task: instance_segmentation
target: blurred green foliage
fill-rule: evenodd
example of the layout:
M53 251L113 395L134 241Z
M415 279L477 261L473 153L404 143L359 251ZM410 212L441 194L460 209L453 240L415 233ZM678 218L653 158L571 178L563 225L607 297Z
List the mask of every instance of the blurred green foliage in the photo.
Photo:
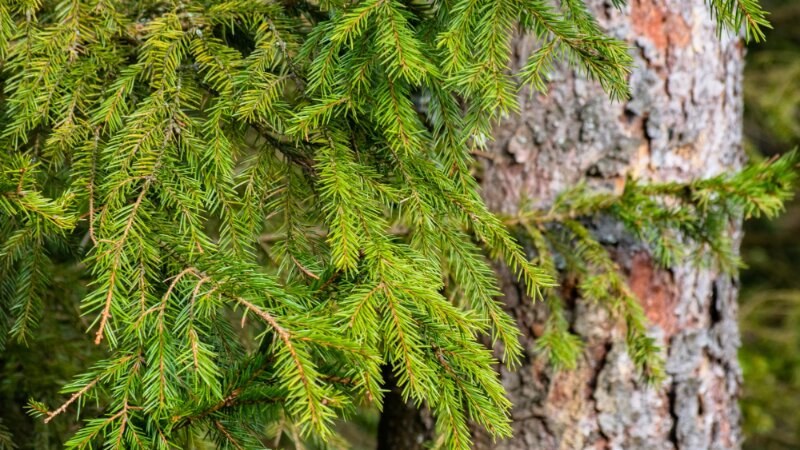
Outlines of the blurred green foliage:
M745 382L742 405L744 414L745 450L784 450L800 448L800 414L795 413L800 402L800 277L797 270L800 259L800 200L787 204L787 212L777 220L748 221L742 248L743 257L750 268L742 272L742 288L740 312L743 346L740 353ZM767 157L784 152L800 144L800 25L800 3L795 0L771 0L763 2L774 28L768 32L766 42L750 46L745 77L745 132L752 158Z

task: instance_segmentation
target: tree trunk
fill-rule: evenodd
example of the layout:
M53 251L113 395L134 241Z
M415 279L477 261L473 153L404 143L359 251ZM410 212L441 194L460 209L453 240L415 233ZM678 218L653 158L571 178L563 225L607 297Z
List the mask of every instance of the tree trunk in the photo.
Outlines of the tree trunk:
M739 167L743 157L741 143L741 99L742 47L739 40L717 30L707 8L701 0L632 0L621 14L598 0L596 14L611 33L632 43L636 64L630 79L632 97L628 102L611 103L597 85L564 70L555 74L549 95L531 98L527 92L521 93L522 114L497 126L495 147L497 158L487 165L483 179L485 198L496 211L513 212L522 195L547 203L558 193L584 178L600 189L620 189L628 175L655 180L685 180L712 175ZM666 351L668 381L659 389L640 384L623 345L624 330L603 309L578 298L569 299L573 329L586 342L586 350L577 370L555 373L532 352L524 366L513 373L502 369L503 380L513 402L514 438L494 445L479 437L477 448L520 449L728 449L740 446L738 395L741 374L737 362L736 279L683 262L665 271L657 267L644 247L619 238L613 227L603 223L603 234L648 314L652 332ZM505 276L505 301L526 336L526 346L531 349L546 312L526 298L511 277ZM516 43L516 56L522 62L531 51L532 41L524 37Z
M482 174L485 199L494 210L513 214L522 196L547 204L558 193L584 178L599 189L621 189L627 175L653 180L689 180L739 168L743 159L741 140L743 46L738 38L724 31L720 35L703 0L631 0L621 13L604 1L591 2L603 27L632 45L636 65L630 78L632 97L628 102L610 102L599 86L566 69L555 71L547 96L520 93L521 113L498 125L493 146L494 155ZM740 447L740 415L737 403L741 374L736 358L739 339L736 321L736 278L681 262L667 271L656 266L645 247L624 238L611 223L601 225L602 235L646 310L653 334L665 350L667 381L657 388L640 384L624 345L624 329L604 309L575 296L567 300L572 328L587 344L577 370L556 372L532 349L547 312L542 304L534 304L508 273L502 273L505 302L523 331L528 355L522 367L512 372L501 367L501 376L513 404L514 438L495 443L480 434L475 437L475 449L648 449L730 449ZM520 66L534 48L535 41L525 36L516 39L514 61Z
M414 406L413 402L404 400L400 389L390 367L386 365L383 369L384 385L385 393L383 403L383 408L378 427L377 450L425 450L427 442L432 438L433 422L428 411L418 411Z

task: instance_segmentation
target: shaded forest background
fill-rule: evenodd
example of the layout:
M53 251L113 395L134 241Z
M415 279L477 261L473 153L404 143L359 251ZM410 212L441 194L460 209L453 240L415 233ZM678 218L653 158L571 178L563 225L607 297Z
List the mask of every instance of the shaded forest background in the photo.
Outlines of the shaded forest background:
M740 307L743 346L740 353L745 382L742 406L745 420L746 450L784 450L800 448L800 415L796 411L800 401L800 279L797 269L800 264L800 202L796 198L778 221L748 221L742 248L743 257L748 266L742 273ZM800 144L800 25L800 3L796 0L762 0L775 29L768 31L766 43L750 45L745 80L745 129L748 151L752 159L768 158L786 151ZM56 389L98 357L101 350L75 330L86 329L86 324L74 324L79 311L50 311L43 320L41 341L27 350L9 342L9 348L0 359L0 434L6 429L14 430L16 435L35 436L32 448L48 448L53 442L61 442L75 430L65 427L44 427L29 417L20 408L34 392L38 400L55 405L61 397ZM355 425L342 430L355 450L373 448L377 417L373 411L355 418ZM78 271L60 270L58 279L53 280L53 296L63 292L82 296L80 290L58 288L80 284ZM63 353L50 353L48 341L73 348ZM78 305L77 301L55 303ZM83 359L76 359L73 355L83 355ZM4 441L0 435L0 450Z
M743 345L740 351L745 383L742 405L745 421L745 450L784 450L800 448L800 415L796 413L800 400L800 277L797 272L800 261L800 201L796 198L787 207L786 213L775 221L748 221L742 248L743 257L748 266L741 274L740 319ZM765 43L750 45L745 72L745 126L746 144L751 158L770 157L800 145L800 25L800 3L795 0L769 0L763 2L773 25Z

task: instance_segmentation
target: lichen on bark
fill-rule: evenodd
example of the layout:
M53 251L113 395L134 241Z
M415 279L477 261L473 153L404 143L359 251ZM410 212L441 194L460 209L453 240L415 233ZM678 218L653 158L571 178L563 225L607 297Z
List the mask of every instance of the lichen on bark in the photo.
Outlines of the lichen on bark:
M514 214L523 196L545 206L560 192L583 179L597 190L620 190L628 176L655 181L682 181L719 174L740 167L743 160L741 140L743 46L737 37L718 31L704 3L685 0L634 0L620 12L601 1L592 2L598 19L611 34L630 43L636 64L630 77L631 98L624 102L610 102L596 84L564 67L553 73L547 95L520 93L521 113L498 124L492 149L495 156L486 162L481 176L485 199L494 210ZM514 371L501 368L502 378L513 402L514 438L496 443L477 435L476 449L731 449L740 446L738 395L741 375L735 355L739 341L736 319L737 279L714 268L701 268L686 260L664 270L653 261L646 248L622 234L619 227L597 220L594 226L627 276L650 321L650 333L657 338L665 353L667 378L662 386L648 387L640 381L623 345L624 329L605 309L582 299L573 291L565 290L572 330L587 343L576 370L555 372L532 348L546 316L545 306L531 302L508 274L503 274L506 306L523 330L529 352L524 366ZM515 44L515 59L522 62L536 45L530 37L518 37Z

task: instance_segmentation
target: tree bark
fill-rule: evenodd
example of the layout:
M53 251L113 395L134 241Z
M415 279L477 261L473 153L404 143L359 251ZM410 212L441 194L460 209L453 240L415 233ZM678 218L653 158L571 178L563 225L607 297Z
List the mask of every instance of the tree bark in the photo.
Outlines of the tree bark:
M426 443L432 438L433 428L433 422L428 411L418 411L411 400L407 401L403 399L401 390L390 367L386 365L383 369L384 385L385 393L383 403L383 409L378 426L377 445L377 450L392 450L396 449L411 450L423 450L427 449Z
M520 95L522 113L497 126L494 149L497 157L487 164L483 182L485 198L493 209L513 214L523 195L546 204L558 193L584 178L599 189L621 189L627 176L657 180L689 180L738 168L743 158L741 139L743 47L737 38L724 32L720 36L705 4L699 0L632 0L622 13L599 1L594 2L596 14L612 34L629 42L634 50L635 68L630 78L632 97L628 102L610 103L597 85L563 69L554 75L548 95L531 97L527 91ZM739 339L736 321L736 280L712 269L701 269L685 261L665 270L659 268L643 246L625 239L613 224L599 222L596 226L627 275L650 320L651 331L665 350L668 380L662 387L648 387L640 383L623 344L624 330L604 309L579 298L568 299L573 329L587 345L577 370L556 372L531 351L526 364L514 373L501 369L503 381L514 404L514 438L495 444L478 435L476 448L517 449L736 449L741 443L738 405L740 371L736 357ZM507 306L525 334L526 347L531 349L547 312L542 306L532 304L507 274L504 289ZM515 46L517 61L523 62L532 49L533 40L520 37Z
M718 31L703 0L631 0L622 12L614 9L609 2L590 1L603 27L631 44L636 64L630 78L632 97L627 102L610 102L598 85L565 68L555 71L548 95L520 94L521 113L497 125L492 158L481 173L485 199L495 211L514 213L522 196L546 206L558 193L585 178L598 189L620 190L628 176L660 181L702 178L738 168L743 160L741 141L743 47L738 37ZM617 225L600 220L594 225L627 275L649 318L652 333L665 351L667 380L662 386L650 387L641 384L624 346L624 328L603 308L570 293L567 302L572 328L585 342L585 351L576 370L555 372L533 349L546 315L546 307L532 302L509 274L501 268L505 303L521 328L528 353L524 365L513 372L501 367L501 377L513 404L514 438L496 443L479 433L475 437L475 449L627 449L731 449L740 447L740 413L737 405L741 376L736 357L739 340L736 319L737 279L714 270L681 263L665 270L656 265L645 247L626 238ZM535 47L535 41L529 37L516 37L514 61L519 67ZM732 226L731 233L738 237L739 228Z

